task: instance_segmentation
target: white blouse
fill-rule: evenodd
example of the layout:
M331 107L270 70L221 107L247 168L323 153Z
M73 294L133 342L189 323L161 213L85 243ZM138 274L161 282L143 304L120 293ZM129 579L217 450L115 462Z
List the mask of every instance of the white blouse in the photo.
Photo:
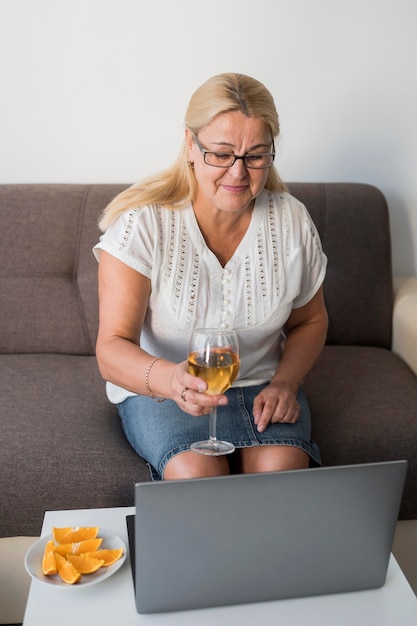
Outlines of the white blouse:
M176 362L186 360L190 335L193 327L213 327L234 329L238 333L241 361L241 367L234 386L244 386L269 381L274 374L281 355L285 338L284 325L293 309L307 304L319 289L325 277L327 262L317 231L305 207L298 200L286 193L271 193L265 190L256 200L250 224L233 256L224 267L206 245L196 220L192 205L180 210L170 210L154 206L148 206L125 212L114 221L93 249L98 261L103 249L151 280L151 292L148 309L140 340L142 348L152 354ZM118 403L133 393L107 382L107 393L111 402Z

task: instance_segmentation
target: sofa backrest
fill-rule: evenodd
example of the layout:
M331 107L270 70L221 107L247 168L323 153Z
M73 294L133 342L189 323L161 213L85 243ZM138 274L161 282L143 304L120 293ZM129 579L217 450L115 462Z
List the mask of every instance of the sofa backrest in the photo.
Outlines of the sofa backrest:
M294 183L288 185L291 193L305 204L318 229L324 250L328 257L328 268L324 286L324 291L329 317L328 344L391 347L393 292L390 227L387 203L381 191L371 185L348 183Z
M89 185L59 184L40 184L36 185L0 185L0 353L37 353L94 354L98 322L97 281L97 264L91 250L100 234L97 224L99 215L108 202L128 185L107 184ZM289 190L306 205L319 230L329 263L325 286L325 294L330 320L328 343L391 346L392 288L389 223L385 199L377 189L366 185L346 184L293 183Z
M57 353L87 355L94 354L98 322L97 289L97 263L92 254L92 249L100 234L97 224L98 218L105 205L127 185L90 185L41 184L37 185L0 185L0 320L0 353Z

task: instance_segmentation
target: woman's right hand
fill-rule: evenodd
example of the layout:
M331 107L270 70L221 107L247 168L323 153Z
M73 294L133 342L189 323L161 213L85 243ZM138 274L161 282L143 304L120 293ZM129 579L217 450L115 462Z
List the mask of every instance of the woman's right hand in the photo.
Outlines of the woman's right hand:
M188 368L188 362L185 361L174 366L171 371L171 375L169 381L170 395L182 410L194 416L201 416L210 413L210 406L216 405L219 406L227 404L227 399L225 395L209 395L205 393L208 384L200 378L196 377L189 373Z

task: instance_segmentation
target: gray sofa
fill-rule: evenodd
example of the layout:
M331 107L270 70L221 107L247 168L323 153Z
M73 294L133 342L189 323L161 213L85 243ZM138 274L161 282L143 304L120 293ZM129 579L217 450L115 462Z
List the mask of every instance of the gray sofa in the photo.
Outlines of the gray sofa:
M133 483L151 479L145 462L134 453L124 437L115 408L108 403L94 355L98 319L96 284L97 265L91 251L98 237L97 218L104 207L125 185L106 184L92 185L0 185L1 254L0 273L0 537L39 534L45 510L133 505ZM314 435L321 449L324 464L329 465L406 458L410 463L400 518L417 518L417 377L413 370L415 350L409 350L414 321L406 338L402 329L394 326L394 351L392 335L393 313L406 327L411 315L403 312L412 305L415 317L417 298L409 294L407 281L400 287L406 295L396 314L391 269L389 223L385 199L375 187L358 184L297 184L290 184L291 192L306 204L319 229L330 263L324 289L330 318L327 345L304 385L312 407ZM397 352L395 345L403 346L406 362Z

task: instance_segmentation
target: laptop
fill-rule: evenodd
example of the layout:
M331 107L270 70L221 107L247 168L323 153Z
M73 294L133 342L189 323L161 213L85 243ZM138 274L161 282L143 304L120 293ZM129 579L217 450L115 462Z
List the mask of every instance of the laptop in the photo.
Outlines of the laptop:
M136 514L128 519L129 539L137 610L140 614L194 609L354 591L376 588L384 586L407 469L407 461L388 462L316 468L312 469L175 481L139 483L135 485Z

